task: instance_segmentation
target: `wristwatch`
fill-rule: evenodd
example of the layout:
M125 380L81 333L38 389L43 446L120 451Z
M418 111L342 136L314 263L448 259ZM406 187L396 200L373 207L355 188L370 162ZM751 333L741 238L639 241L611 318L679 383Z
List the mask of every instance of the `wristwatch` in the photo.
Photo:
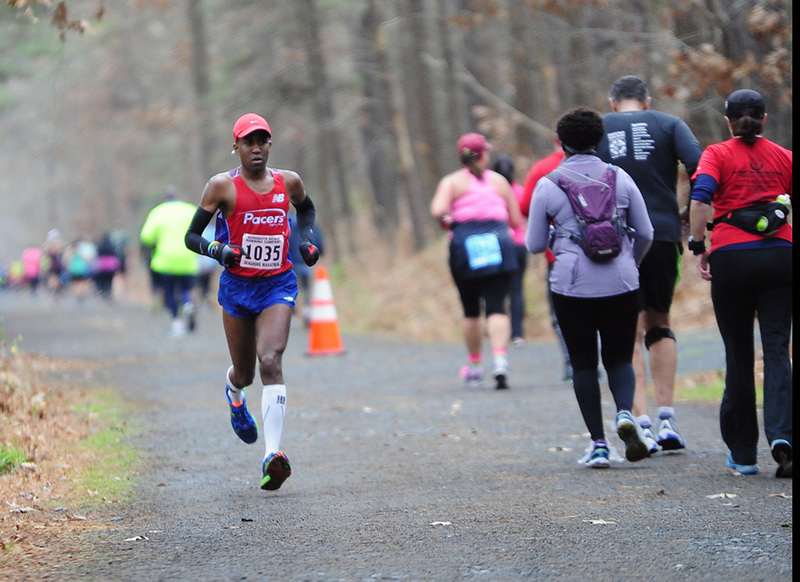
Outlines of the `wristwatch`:
M688 239L688 249L695 255L700 255L706 252L705 238L696 242L691 235Z

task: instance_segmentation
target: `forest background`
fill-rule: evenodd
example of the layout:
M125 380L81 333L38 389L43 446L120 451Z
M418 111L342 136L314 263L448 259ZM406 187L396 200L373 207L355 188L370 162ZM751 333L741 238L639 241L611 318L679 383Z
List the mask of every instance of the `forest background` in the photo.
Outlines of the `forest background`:
M0 166L0 261L16 258L25 246L43 244L47 230L57 227L68 241L82 235L95 239L108 230L123 230L131 237L130 253L135 257L139 230L149 210L161 201L169 184L177 186L184 200L196 203L209 176L233 167L231 126L238 116L251 110L266 116L274 133L270 166L298 171L317 207L341 318L348 327L433 339L457 338L458 302L447 271L445 236L427 212L438 178L459 167L454 144L461 133L475 130L487 135L497 153L512 154L519 182L534 162L552 151L552 128L562 112L581 103L606 113L610 86L619 75L636 74L648 81L655 108L684 118L705 146L729 137L722 111L725 97L736 88L754 88L764 95L768 110L767 137L792 149L792 4L790 0L152 0L10 0L0 8ZM688 325L713 318L706 288L695 272L686 272L678 293L676 315ZM533 256L529 268L529 335L547 330L543 259ZM682 178L681 197L687 196L688 182Z

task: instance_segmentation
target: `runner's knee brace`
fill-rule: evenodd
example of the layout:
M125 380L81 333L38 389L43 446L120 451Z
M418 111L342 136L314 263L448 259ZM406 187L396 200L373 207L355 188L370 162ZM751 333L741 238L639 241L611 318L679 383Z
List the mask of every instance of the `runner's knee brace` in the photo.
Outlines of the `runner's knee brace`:
M647 350L655 343L665 338L669 338L676 342L675 335L671 329L667 327L654 327L647 331L644 338L644 343Z

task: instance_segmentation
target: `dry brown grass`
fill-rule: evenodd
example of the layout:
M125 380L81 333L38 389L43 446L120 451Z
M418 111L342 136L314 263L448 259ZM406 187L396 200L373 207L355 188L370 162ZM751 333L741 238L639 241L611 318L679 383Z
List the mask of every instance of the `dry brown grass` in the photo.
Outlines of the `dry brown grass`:
M422 341L461 341L461 314L459 300L447 266L447 243L443 237L408 260L409 252L405 249L390 251L380 246L373 247L331 271L332 286L340 324L345 330L385 334ZM708 283L699 277L692 254L686 253L682 259L682 280L678 283L672 313L672 326L674 330L716 327ZM526 309L525 332L529 339L553 339L546 296L546 264L542 255L530 255L525 279Z
M87 493L74 487L73 478L94 461L90 453L72 451L69 445L87 437L95 428L93 415L78 411L88 403L89 395L79 387L45 384L42 380L43 373L59 369L83 367L87 364L23 354L0 348L0 444L23 451L28 461L15 470L0 475L0 578L28 571L59 556L62 560L77 549L76 532L97 527L97 523L78 509Z

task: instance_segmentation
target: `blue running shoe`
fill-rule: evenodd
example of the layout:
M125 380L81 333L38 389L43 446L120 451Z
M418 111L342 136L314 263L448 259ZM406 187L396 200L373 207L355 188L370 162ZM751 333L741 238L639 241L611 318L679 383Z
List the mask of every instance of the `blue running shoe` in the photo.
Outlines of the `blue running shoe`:
M759 470L757 464L748 465L744 465L740 464L734 462L731 453L729 453L727 459L727 466L735 471L739 474L744 475L758 474Z
M231 424L236 435L243 441L248 444L255 443L258 437L258 430L256 422L248 410L246 404L246 398L243 391L243 401L241 406L234 406L230 398L229 390L226 385L225 389L226 397L229 403Z
M279 451L269 455L264 461L262 467L262 478L260 487L264 490L276 490L280 488L283 483L291 474L291 467L288 459L283 452Z

